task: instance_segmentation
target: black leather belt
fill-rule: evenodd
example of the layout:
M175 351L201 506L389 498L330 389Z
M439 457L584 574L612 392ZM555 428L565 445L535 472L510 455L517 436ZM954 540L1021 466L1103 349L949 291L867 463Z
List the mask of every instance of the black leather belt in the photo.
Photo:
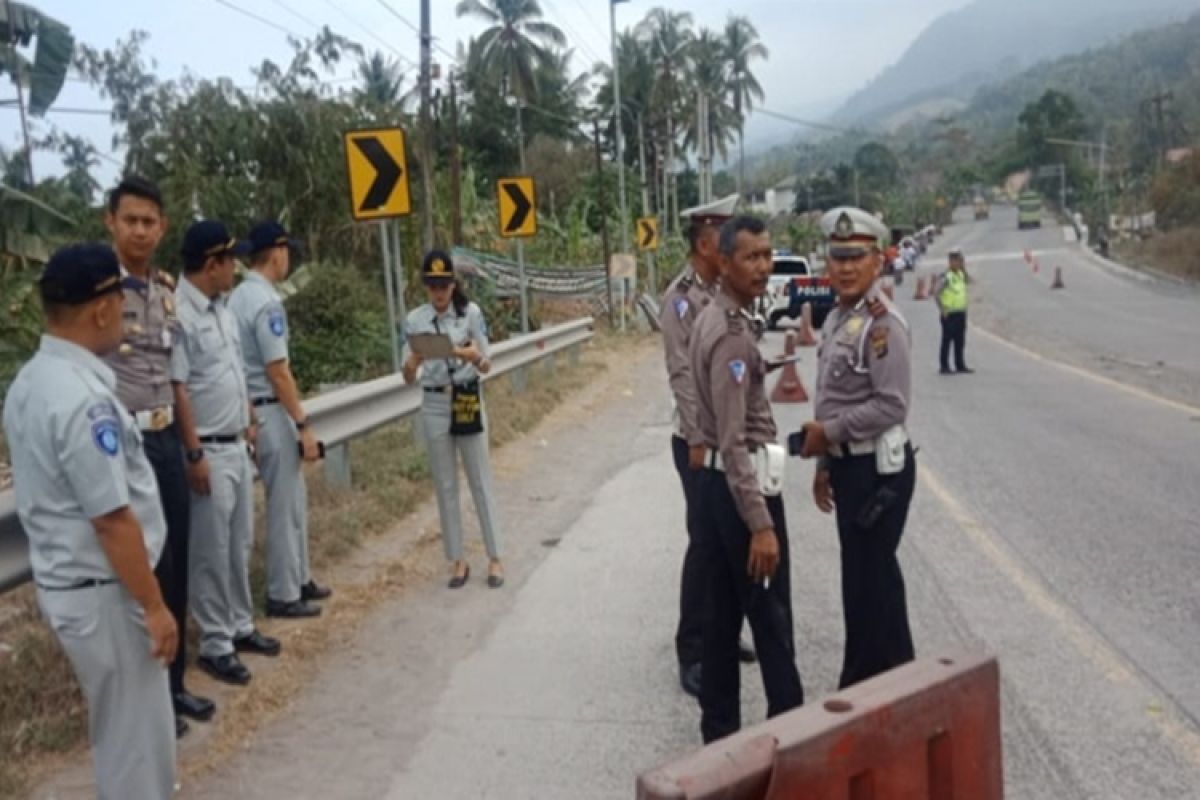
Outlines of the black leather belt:
M253 399L252 404L255 407L277 404L281 401L276 397L262 397Z
M66 586L49 586L39 583L36 584L38 588L47 591L71 591L104 586L116 583L117 578L107 578L105 579L90 579L82 580Z
M444 385L442 386L427 386L423 387L425 392L442 394L448 392L451 387Z
M200 444L234 444L241 440L240 435L234 434L230 435L201 436L198 440Z

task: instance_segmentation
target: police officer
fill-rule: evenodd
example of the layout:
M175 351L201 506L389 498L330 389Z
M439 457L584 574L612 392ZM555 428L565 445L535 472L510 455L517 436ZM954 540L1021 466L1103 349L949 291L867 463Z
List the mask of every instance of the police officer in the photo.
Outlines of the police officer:
M703 643L703 677L700 698L702 712L701 733L706 744L740 729L740 682L737 641L743 618L749 618L767 697L769 717L783 713L802 704L804 694L795 661L790 585L789 546L782 497L783 450L776 445L776 427L765 389L766 364L760 353L751 310L754 302L767 288L772 266L771 239L761 219L739 216L724 225L720 231L721 291L696 321L688 351L696 388L699 427L706 450L697 488L703 504L699 538L707 585L707 603Z
M300 461L317 461L320 447L310 428L288 360L288 322L282 299L273 285L287 278L290 267L290 251L295 244L285 229L275 221L263 221L249 232L251 271L230 297L229 307L238 321L249 395L259 421L257 440L258 467L266 488L267 504L266 570L267 576L267 616L297 618L318 616L322 609L311 602L328 598L332 590L317 584L311 577L308 552L307 491Z
M143 435L144 450L154 470L167 524L167 541L155 571L163 595L180 631L186 631L188 605L189 495L169 373L169 361L179 329L174 306L174 281L169 274L152 266L151 259L167 227L162 197L157 187L140 177L127 177L109 193L106 220L122 270L122 288L125 294L123 337L119 348L104 358L117 377L117 395L134 417ZM188 731L184 716L199 720L210 720L216 708L211 700L191 694L185 687L186 636L180 636L176 656L170 666L169 675L178 736Z
M184 275L175 294L182 335L172 354L171 371L191 490L191 609L201 631L199 666L218 680L237 685L248 684L251 674L238 658L238 651L274 656L281 650L280 642L255 630L249 582L249 564L253 535L253 467L247 445L254 440L253 414L247 395L238 326L225 304L225 295L234 287L235 256L245 253L245 246L231 237L223 223L205 220L193 223L185 233L182 250Z
M941 317L942 333L940 347L940 374L952 374L950 367L950 352L953 347L955 372L968 374L974 371L966 366L964 354L967 323L968 294L967 289L968 280L965 268L965 259L961 249L955 248L948 253L949 266L947 271L938 277L934 289L934 295Z
M480 378L491 370L489 342L482 310L469 300L456 280L450 255L436 250L428 252L422 264L422 280L430 300L409 313L406 320L403 372L406 382L414 383L419 375L423 393L419 427L426 445L435 484L445 555L451 566L450 589L462 588L471 573L463 554L462 525L458 491L458 457L463 463L489 560L488 585L495 589L503 585L504 575L498 547L498 522L494 499ZM453 348L453 357L427 359L413 349L411 337L422 334L447 335Z
M695 319L717 294L720 269L719 228L732 217L722 206L723 200L686 210L681 214L688 222L689 258L679 275L669 286L665 295L660 319L668 378L674 406L673 459L684 492L688 540L681 575L679 620L675 640L681 686L686 693L699 697L700 689L705 585L696 541L701 503L695 488L703 461L704 446L696 421L696 396L688 353L688 345ZM746 647L741 657L753 661L753 651Z
M835 510L841 549L841 569L846 641L839 688L848 687L915 658L906 605L904 583L897 554L915 484L915 462L905 426L910 404L910 333L904 317L884 296L888 314L876 320L871 314L867 298L881 266L880 242L888 233L875 217L857 208L838 208L826 214L821 223L828 240L829 272L839 301L823 327L815 397L815 421L804 425L803 456L820 458L813 485L814 502L826 514Z
M173 791L175 767L175 734L166 666L175 658L179 631L152 572L168 534L153 470L143 449L141 430L116 393L116 377L99 357L119 347L123 336L121 271L116 255L105 245L77 245L58 250L48 262L39 282L47 329L37 353L20 371L7 394L3 420L13 464L14 491L19 518L29 540L31 565L40 608L67 655L87 701L89 729L99 800L166 800Z

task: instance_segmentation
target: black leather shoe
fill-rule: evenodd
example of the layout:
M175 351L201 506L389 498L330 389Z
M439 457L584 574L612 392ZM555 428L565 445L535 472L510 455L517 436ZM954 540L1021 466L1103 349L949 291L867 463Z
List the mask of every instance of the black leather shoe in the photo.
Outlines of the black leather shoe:
M752 646L743 639L739 639L738 647L738 651L740 662L749 664L757 662L757 656Z
M236 651L261 655L271 657L278 656L281 651L281 644L279 640L273 637L266 636L257 630L253 630L250 634L242 637L235 638L233 643Z
M462 575L454 575L448 582L448 587L451 589L460 589L468 582L470 575L469 564Z
M199 721L209 721L215 713L215 704L209 699L196 696L185 690L174 694L172 697L175 714L179 717L187 717Z
M702 667L700 663L696 663L689 665L680 665L680 685L684 692L698 699L701 691L702 673Z
M315 581L311 579L301 587L301 600L306 601L323 600L329 598L332 594L332 588L319 586Z
M181 716L175 715L175 730L176 740L180 739L189 732L190 727L186 721Z
M247 685L251 679L251 673L240 661L235 653L215 657L201 656L197 659L197 665L217 680L234 685Z
M966 367L962 367L957 370L957 374L972 374L975 372L973 369Z
M298 600L290 602L280 602L268 598L266 602L266 615L270 617L291 618L310 618L320 616L322 609L318 606L311 605L303 600Z
M953 374L951 370L947 368L943 368L939 369L939 374L942 375L949 375Z

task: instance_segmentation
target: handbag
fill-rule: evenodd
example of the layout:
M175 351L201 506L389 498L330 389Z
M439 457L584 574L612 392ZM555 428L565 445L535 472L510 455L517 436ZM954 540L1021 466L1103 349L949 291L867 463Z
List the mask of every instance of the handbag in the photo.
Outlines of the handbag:
M484 430L482 413L481 386L479 380L473 380L466 383L453 383L451 391L451 414L450 435L455 436L461 436L482 434Z

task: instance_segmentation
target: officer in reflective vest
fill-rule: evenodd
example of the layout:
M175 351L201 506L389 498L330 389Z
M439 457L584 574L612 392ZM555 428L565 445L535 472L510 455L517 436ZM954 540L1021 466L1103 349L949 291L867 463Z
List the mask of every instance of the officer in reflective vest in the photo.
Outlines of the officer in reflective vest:
M955 248L949 252L949 270L940 276L935 286L934 296L941 314L942 335L940 349L940 374L951 374L949 355L953 346L955 371L959 373L970 373L974 372L966 365L964 354L967 323L968 291L964 257L961 249Z

